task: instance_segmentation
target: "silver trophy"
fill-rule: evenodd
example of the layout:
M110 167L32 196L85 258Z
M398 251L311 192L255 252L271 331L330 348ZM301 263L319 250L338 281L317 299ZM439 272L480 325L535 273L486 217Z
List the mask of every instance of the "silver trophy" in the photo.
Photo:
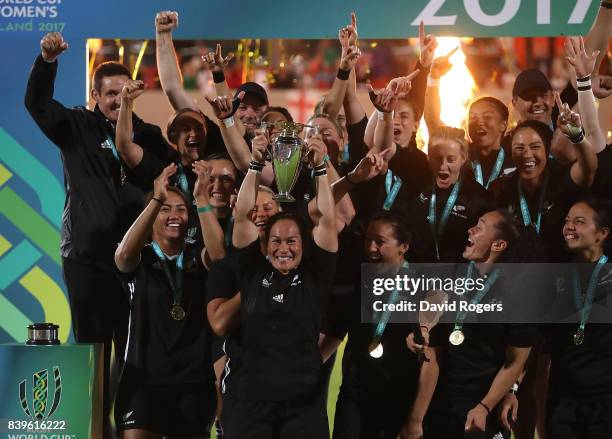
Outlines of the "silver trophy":
M294 186L301 171L302 165L306 156L307 147L305 143L299 136L303 128L311 126L287 121L282 121L265 124L264 130L273 125L280 128L280 134L271 141L270 150L270 158L272 162L278 194L274 198L281 202L296 202L295 198L290 193Z

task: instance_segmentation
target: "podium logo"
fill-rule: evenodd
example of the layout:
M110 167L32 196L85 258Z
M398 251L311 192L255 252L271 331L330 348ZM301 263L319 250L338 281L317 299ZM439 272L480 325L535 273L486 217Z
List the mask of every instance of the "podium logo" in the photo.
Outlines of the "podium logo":
M22 409L26 416L36 420L41 420L45 418L49 418L57 409L59 405L61 397L61 374L58 366L53 367L54 386L53 399L49 410L48 411L49 389L49 370L41 370L32 374L32 411L27 398L27 380L25 379L19 383L19 397Z

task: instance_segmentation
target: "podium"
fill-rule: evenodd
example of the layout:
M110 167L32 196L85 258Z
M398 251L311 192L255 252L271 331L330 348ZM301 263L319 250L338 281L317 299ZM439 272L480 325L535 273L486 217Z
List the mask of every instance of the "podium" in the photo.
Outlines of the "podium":
M0 344L0 422L0 438L19 439L69 439L102 438L103 344L67 344L46 346L18 344Z

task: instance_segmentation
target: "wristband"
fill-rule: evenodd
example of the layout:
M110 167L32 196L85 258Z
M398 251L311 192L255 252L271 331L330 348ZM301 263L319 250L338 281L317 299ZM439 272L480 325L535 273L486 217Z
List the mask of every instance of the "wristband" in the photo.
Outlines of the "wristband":
M384 120L385 116L386 115L390 115L391 113L392 112L387 112L381 111L377 109L377 116L378 120Z
M222 121L225 127L228 128L232 127L234 124L234 120L233 116L231 116L229 117L222 120Z
M490 414L490 410L487 405L485 405L481 400L478 404L483 406L487 411L487 414Z
M357 183L356 183L349 178L350 173L345 175L345 180L351 184L353 186L357 186Z
M601 7L609 9L612 9L612 2L606 2L602 1L601 3Z
M435 79L430 76L428 76L427 81L427 86L430 87L439 87L440 83L440 79Z
M581 130L578 134L571 136L567 136L571 143L574 144L579 144L583 142L585 138L584 130Z
M339 67L337 74L337 78L341 80L349 80L350 70L347 70L340 68Z
M209 204L208 205L200 207L197 207L197 211L198 213L202 213L209 212L213 210L213 206Z
M577 78L576 80L577 84L577 90L580 91L586 91L591 90L591 79L590 74L586 76L581 78Z
M249 164L249 166L257 167L259 168L263 168L265 165L265 163L258 162L252 159Z
M429 328L426 326L422 325L418 326L422 329L424 329L428 332L429 332Z
M163 205L164 203L161 199L154 197L153 197L150 199L158 202Z
M326 176L327 174L327 170L325 169L321 169L323 170L315 170L313 174L314 177Z
M326 170L327 167L325 159L323 162L318 165L314 166L314 169L312 169L316 172L317 171Z
M218 84L219 83L223 83L225 80L225 76L223 71L213 71L212 74L214 83Z

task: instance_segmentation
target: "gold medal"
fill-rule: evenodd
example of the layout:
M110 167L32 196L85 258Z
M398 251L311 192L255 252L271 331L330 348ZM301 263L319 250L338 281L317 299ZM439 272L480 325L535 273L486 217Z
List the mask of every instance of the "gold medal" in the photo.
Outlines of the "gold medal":
M185 311L181 305L177 304L173 305L171 309L170 314L173 319L177 321L183 320L185 317Z
M372 358L381 358L383 355L383 351L384 353L383 347L381 343L373 342L368 346L369 353Z
M575 334L573 336L574 344L577 346L581 345L583 343L584 337L584 330L581 328L579 328Z
M463 332L462 331L457 329L457 330L452 331L449 337L449 341L452 345L457 346L461 345L464 341L465 340L465 336Z

